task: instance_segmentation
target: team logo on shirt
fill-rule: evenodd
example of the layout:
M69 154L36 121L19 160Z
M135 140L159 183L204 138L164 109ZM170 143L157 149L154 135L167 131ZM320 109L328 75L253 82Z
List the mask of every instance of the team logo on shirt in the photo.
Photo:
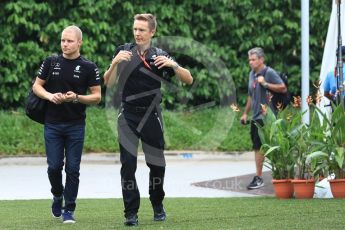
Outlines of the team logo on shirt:
M79 79L80 75L79 77L78 73L81 73L80 68L82 66L78 65L77 65L74 70L74 75L73 76L74 78L78 78Z
M54 67L54 70L61 70L60 65L60 63L56 63Z
M81 72L80 69L80 65L77 65L75 68L74 72L76 73L80 73Z

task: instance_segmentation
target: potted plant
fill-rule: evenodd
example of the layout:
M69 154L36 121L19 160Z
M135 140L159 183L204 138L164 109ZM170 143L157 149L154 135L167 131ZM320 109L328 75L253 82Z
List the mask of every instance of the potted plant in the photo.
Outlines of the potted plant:
M296 198L305 199L313 198L315 189L315 181L319 179L319 176L324 174L326 167L325 161L321 159L316 157L312 157L311 154L317 151L322 148L322 143L320 142L323 138L326 125L322 123L318 115L317 110L313 110L310 122L309 124L305 124L301 121L301 125L296 129L295 138L296 141L293 147L292 152L294 156L296 168L297 168L295 178L292 182L294 186L295 196ZM302 119L303 114L301 114Z
M273 180L272 182L276 192L276 187L277 179L290 179L296 177L292 181L296 198L312 198L314 194L315 182L315 178L318 178L319 171L313 171L312 166L316 165L315 160L311 161L307 160L309 154L319 148L320 148L320 144L315 140L322 139L322 134L316 132L316 130L320 130L321 122L315 112L312 117L312 122L308 125L303 123L303 119L302 118L304 114L289 105L285 110L278 110L276 117L271 110L263 106L263 110L267 110L263 119L264 123L264 127L259 127L259 134L263 145L261 149L265 154L267 166L271 169ZM301 100L297 96L294 100L295 101ZM296 166L296 171L293 170ZM294 105L299 103L295 102Z
M293 197L293 188L290 180L294 177L294 161L293 156L291 153L292 146L291 145L290 134L293 129L293 127L297 122L297 118L289 115L290 113L289 107L278 112L277 116L274 115L273 111L265 106L263 106L265 113L263 120L264 126L258 126L259 135L262 143L261 151L265 154L265 166L271 170L273 179L272 182L276 197L284 199Z
M333 112L330 119L317 108L316 108L322 116L323 120L327 127L322 143L322 148L319 150L312 153L310 157L311 159L315 159L314 161L322 162L326 162L322 164L319 164L319 169L325 164L329 175L333 178L329 180L331 188L332 193L335 198L345 198L345 136L345 113L344 106L340 105L336 106L333 105ZM316 171L318 168L314 167Z
M276 196L278 196L277 191L281 186L283 178L285 183L289 183L291 189L285 188L290 191L290 195L284 195L284 198L292 197L294 190L296 198L312 198L314 194L315 180L318 176L319 171L313 171L311 167L315 165L316 158L311 161L307 160L309 154L319 148L320 144L316 141L315 137L321 138L322 136L313 131L319 130L321 123L316 114L313 114L312 121L309 125L303 123L303 113L289 105L288 107L283 110L278 109L276 117L272 111L263 106L265 116L263 117L264 126L259 127L259 134L262 144L261 150L265 153L266 165L271 169L273 180L272 182L275 190ZM293 100L297 101L301 99L297 97Z

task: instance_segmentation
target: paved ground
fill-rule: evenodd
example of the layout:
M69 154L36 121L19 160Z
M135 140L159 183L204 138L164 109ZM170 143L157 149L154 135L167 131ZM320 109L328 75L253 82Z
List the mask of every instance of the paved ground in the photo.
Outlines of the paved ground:
M273 186L271 182L272 178L271 173L270 171L264 171L262 176L265 184L263 188L258 189L248 190L246 187L248 183L248 182L252 180L254 175L253 173L249 174L234 176L232 177L220 178L212 180L193 183L191 184L194 186L209 188L218 189L228 191L244 193L255 195L260 195L269 196L274 195L274 193Z
M265 182L265 187L259 190L248 191L245 187L250 182L255 171L254 161L252 152L240 154L233 154L194 152L166 152L167 167L166 172L165 185L166 197L237 197L261 195L273 195L273 191L271 185L269 172L264 172ZM50 187L46 171L46 162L44 157L23 157L19 158L0 158L0 200L25 199L46 199L51 198ZM120 186L120 166L118 157L113 154L85 154L82 159L79 194L78 198L118 198L122 197ZM138 167L136 175L140 192L142 197L148 197L148 178L149 170L144 161L143 155L139 155L138 160Z

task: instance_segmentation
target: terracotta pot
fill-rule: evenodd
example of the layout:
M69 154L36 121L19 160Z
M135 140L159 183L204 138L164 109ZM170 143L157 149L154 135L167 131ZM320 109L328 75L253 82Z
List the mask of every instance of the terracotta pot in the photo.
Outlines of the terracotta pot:
M313 179L305 180L295 179L291 181L293 185L295 194L295 197L298 199L309 199L313 198L314 194L315 186L315 180Z
M274 188L275 194L276 197L280 199L285 199L292 198L294 190L293 191L293 186L290 179L279 179L281 180L272 179L272 183Z
M345 179L332 179L334 180L329 180L332 193L334 198L345 198Z

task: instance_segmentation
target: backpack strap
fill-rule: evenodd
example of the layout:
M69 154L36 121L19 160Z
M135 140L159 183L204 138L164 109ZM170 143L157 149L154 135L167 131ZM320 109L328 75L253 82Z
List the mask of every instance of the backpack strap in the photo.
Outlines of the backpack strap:
M272 101L269 101L268 99L271 95L273 92L270 90L266 88L265 87L266 92L266 96L267 104L272 104ZM265 80L266 82L266 74L269 68L269 66L266 66L262 71L261 73Z
M155 51L157 56L163 55L164 53L165 52L161 49L157 47L154 47ZM124 46L124 50L126 51L130 51L131 49L132 43L125 43Z
M131 49L131 47L132 43L125 43L124 46L124 50L126 51L130 51Z
M262 74L262 75L265 79L265 76L269 68L269 66L267 66L263 69Z
M155 47L156 55L159 56L164 54L163 50L159 48Z

